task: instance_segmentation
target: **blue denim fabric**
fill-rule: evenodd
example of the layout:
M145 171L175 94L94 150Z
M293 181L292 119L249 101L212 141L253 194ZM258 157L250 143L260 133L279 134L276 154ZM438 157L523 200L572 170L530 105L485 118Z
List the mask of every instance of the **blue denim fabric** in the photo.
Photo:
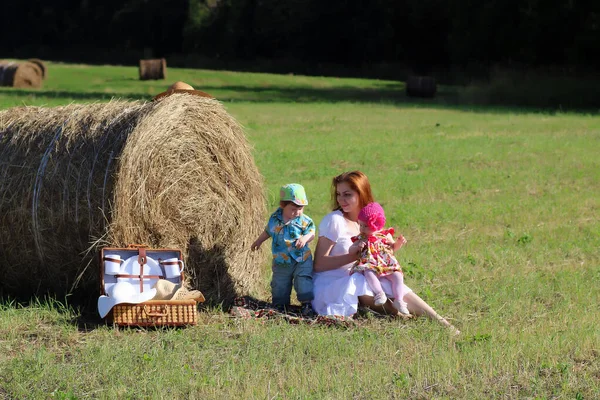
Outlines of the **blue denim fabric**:
M305 261L301 262L294 261L290 264L280 264L273 262L272 267L273 274L271 283L272 295L272 302L276 305L289 305L292 287L292 284L296 292L297 296L299 302L303 302L312 301L314 297L312 276L313 266L312 256Z

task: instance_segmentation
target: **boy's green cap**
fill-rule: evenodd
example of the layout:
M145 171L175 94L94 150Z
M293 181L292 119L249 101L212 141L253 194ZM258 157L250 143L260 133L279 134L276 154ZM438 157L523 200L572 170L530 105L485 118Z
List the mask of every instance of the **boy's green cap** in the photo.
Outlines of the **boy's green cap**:
M297 205L303 206L308 205L308 202L304 187L302 185L295 183L287 184L281 187L280 192L280 201L291 201Z

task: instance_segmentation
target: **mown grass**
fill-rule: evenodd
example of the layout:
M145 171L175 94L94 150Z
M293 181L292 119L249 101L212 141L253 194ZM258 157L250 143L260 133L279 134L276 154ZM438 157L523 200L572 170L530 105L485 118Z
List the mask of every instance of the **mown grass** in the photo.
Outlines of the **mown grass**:
M600 225L599 221L600 165L600 118L597 113L463 104L448 101L443 93L456 93L457 88L443 88L438 99L415 101L405 98L401 82L170 69L168 82L138 81L136 67L93 67L50 63L48 79L41 90L0 89L0 108L25 105L54 106L71 102L109 101L113 96L147 100L175 80L183 80L223 101L228 111L244 125L259 168L265 178L269 209L276 207L278 186L291 181L305 185L310 203L305 212L318 222L328 211L330 178L343 171L360 168L370 177L377 199L385 206L389 220L409 241L398 255L406 270L408 284L463 332L453 338L442 327L423 318L407 321L367 318L353 328L294 325L279 321L239 320L214 307L201 312L199 326L182 329L119 329L99 323L74 306L51 299L20 306L7 300L0 307L0 398L291 398L450 398L564 398L593 399L600 390L600 339L596 329L600 321Z

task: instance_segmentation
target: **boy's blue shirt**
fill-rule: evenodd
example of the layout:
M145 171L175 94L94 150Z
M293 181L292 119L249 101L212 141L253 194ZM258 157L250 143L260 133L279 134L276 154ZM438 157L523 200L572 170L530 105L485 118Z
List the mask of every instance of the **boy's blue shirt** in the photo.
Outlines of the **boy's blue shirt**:
M286 225L283 221L283 210L280 206L270 217L265 230L272 239L272 249L273 261L278 264L291 264L292 261L301 262L306 261L311 255L310 249L307 245L299 249L295 247L295 241L299 238L310 233L315 233L315 225L311 218L304 214L290 221Z

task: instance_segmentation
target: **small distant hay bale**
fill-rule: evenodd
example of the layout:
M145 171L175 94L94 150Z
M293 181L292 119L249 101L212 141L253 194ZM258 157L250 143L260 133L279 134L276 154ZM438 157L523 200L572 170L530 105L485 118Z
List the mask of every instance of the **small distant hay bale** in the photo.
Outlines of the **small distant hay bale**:
M208 300L227 304L240 294L265 295L266 252L250 252L251 243L262 231L266 215L263 179L256 166L242 128L216 100L188 94L173 94L158 101L146 102L116 100L103 104L73 104L56 108L21 107L0 111L0 277L0 292L19 298L50 293L60 296L70 294L72 299L95 297L100 293L98 251L101 246L126 246L130 244L144 244L156 248L180 248L185 256L185 274L191 286L201 290Z
M139 62L139 80L159 80L166 79L167 66L166 65L166 58L161 58L159 59L141 59Z
M43 79L41 69L37 64L30 62L16 62L0 61L0 86L6 86L18 88L41 88Z
M409 76L406 82L406 94L411 97L417 97L430 98L434 97L437 91L437 87L436 78L429 76Z
M30 59L27 61L36 64L40 68L42 76L42 80L45 80L47 77L47 67L45 63L40 59L34 58Z

